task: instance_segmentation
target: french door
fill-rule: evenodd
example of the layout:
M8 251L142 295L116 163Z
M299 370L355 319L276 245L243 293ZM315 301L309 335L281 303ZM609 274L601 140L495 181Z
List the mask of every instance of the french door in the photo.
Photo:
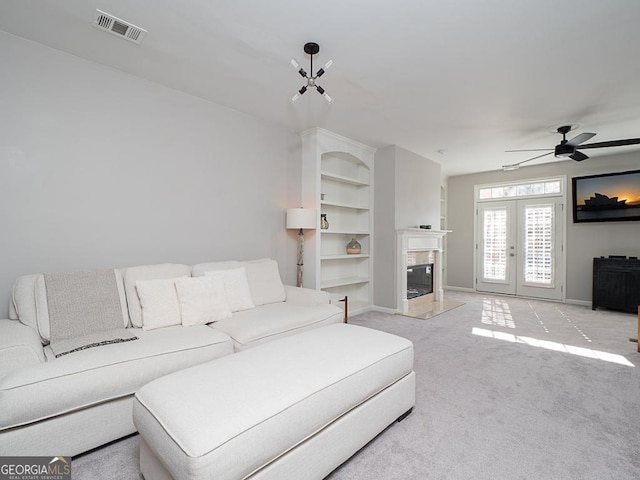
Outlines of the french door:
M477 212L477 271L476 290L484 292L509 294L548 299L562 300L564 254L562 242L564 222L563 207L561 197L544 197L528 199L517 199L502 201L479 202Z

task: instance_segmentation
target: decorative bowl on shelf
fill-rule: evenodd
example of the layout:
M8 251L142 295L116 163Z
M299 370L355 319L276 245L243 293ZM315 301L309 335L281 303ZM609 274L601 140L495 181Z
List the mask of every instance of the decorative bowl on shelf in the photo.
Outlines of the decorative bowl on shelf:
M346 248L346 250L348 254L360 254L361 252L361 244L354 238L352 238L350 242L348 244Z

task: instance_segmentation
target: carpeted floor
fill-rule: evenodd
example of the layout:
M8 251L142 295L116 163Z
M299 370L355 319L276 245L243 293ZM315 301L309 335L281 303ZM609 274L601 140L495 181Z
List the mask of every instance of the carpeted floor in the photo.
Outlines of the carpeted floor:
M349 322L401 335L414 341L417 381L416 408L406 420L392 425L330 476L330 480L363 479L581 479L640 479L640 354L628 338L636 336L636 315L599 310L594 312L585 307L488 295L448 292L446 298L466 304L428 320L374 312L352 317ZM133 436L73 459L73 479L101 480L113 478L139 480L138 435Z

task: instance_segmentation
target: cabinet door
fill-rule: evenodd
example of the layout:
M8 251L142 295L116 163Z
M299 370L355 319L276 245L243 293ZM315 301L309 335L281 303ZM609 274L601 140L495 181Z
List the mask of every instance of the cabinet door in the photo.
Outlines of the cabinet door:
M631 270L625 274L624 286L625 294L624 310L630 312L636 312L640 304L640 270L637 265L634 270Z

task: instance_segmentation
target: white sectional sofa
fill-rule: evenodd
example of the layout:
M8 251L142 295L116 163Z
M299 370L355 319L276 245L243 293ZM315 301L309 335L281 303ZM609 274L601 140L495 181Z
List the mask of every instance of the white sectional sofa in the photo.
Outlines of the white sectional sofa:
M138 339L83 349L56 358L50 345L51 333L46 283L42 274L26 275L16 280L10 307L10 319L0 320L0 455L76 455L136 431L132 418L133 395L144 385L159 377L282 337L326 325L343 322L343 311L330 303L327 293L282 285L276 261L264 259L248 262L219 262L194 265L167 264L132 267L114 270L124 327ZM249 292L242 310L234 311L227 317L207 324L185 325L161 319L169 309L152 304L153 296L140 297L141 285L155 285L166 281L177 286L180 279L212 276L223 270L244 272ZM179 296L179 315L184 315L190 305Z

